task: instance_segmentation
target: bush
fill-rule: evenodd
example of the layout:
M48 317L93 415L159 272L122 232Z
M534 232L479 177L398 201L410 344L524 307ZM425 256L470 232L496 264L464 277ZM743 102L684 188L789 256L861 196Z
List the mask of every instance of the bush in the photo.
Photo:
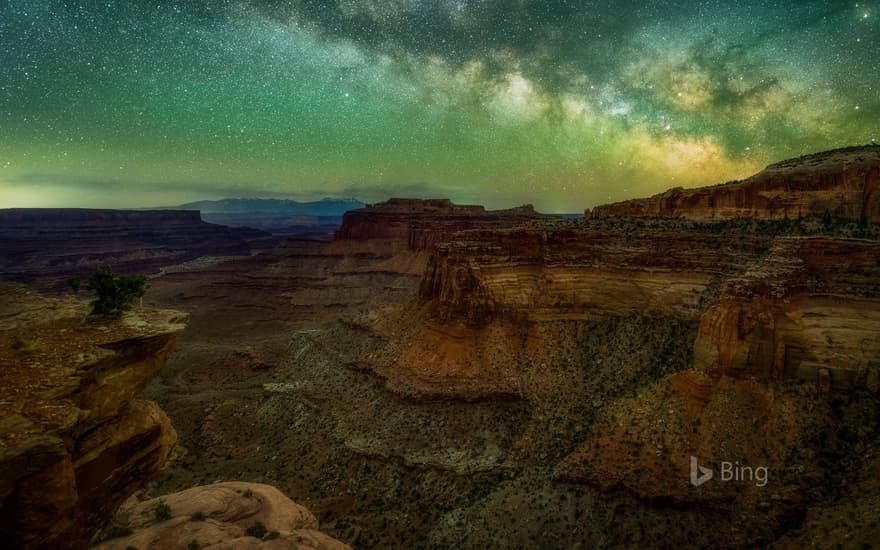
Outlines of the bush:
M87 281L86 287L95 293L95 299L92 303L92 314L114 316L118 317L125 311L131 308L133 302L144 295L146 287L146 277L142 275L123 275L115 274L111 270L102 268L97 270Z
M196 511L191 517L191 521L203 521L207 518L206 517L204 513L200 511Z
M249 536L261 539L267 534L267 530L266 526L257 520L254 524L247 528L246 533Z
M170 506L163 501L159 501L159 502L154 511L156 519L160 521L164 521L171 518L171 511Z

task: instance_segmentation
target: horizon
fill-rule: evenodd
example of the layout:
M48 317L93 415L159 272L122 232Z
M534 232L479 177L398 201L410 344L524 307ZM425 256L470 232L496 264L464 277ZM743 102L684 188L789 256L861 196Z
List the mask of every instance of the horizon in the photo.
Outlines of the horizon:
M770 6L751 1L734 7L719 1L641 3L498 2L343 2L328 4L239 0L224 3L160 1L72 5L62 0L15 0L0 7L0 50L9 61L0 66L0 207L150 208L234 197L303 200L352 197L369 204L393 197L440 197L497 210L528 203L545 213L571 213L611 202L657 194L671 188L713 185L752 176L769 164L806 154L877 140L880 115L880 41L876 32L879 3L785 2Z
M312 204L324 202L356 202L368 206L396 199L429 200L451 200L454 204L463 205L469 204L448 197L428 196L389 195L373 201L363 200L354 196L332 196L300 197L292 195L262 196L254 195L226 196L215 198L203 198L191 200L176 205L119 207L73 206L0 206L0 210L7 209L68 209L91 210L139 210L143 211L158 210L191 210L183 207L202 202L245 201L285 201L300 204ZM677 187L685 189L695 189L737 183L779 163L835 152L861 148L880 147L878 143L873 140L870 144L850 145L838 148L806 153L797 157L776 160L763 167L760 171L743 178L719 182ZM533 206L537 212L549 215L583 215L586 210L613 203L596 203L579 210L564 210L546 211L536 207L532 201L497 207L473 203L473 205L482 206L489 210L501 210L523 206ZM650 196L629 197L616 202L649 197ZM661 194L675 188L670 187L653 194Z

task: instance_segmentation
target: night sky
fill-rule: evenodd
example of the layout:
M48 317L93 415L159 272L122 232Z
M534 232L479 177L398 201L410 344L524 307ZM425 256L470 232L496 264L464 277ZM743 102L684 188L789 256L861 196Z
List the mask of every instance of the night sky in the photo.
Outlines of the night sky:
M506 207L528 202L545 211L575 212L599 203L658 192L670 187L709 184L747 176L777 159L880 139L880 2L658 1L395 0L253 1L117 1L3 0L0 4L0 206L144 207L228 196L315 198L334 196L374 201L392 196L449 197L456 201Z

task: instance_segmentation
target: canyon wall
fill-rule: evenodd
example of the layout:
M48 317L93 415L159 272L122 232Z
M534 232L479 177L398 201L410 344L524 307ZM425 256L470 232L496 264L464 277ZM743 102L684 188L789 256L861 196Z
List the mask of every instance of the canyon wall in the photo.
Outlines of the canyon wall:
M126 498L166 466L176 443L176 433L165 413L153 402L136 398L139 392L162 370L174 345L177 334L185 328L187 315L171 310L136 310L116 320L85 320L89 305L69 298L49 298L34 294L17 285L0 285L0 370L0 477L0 536L9 548L83 548Z
M711 307L703 314L695 346L695 368L712 376L750 377L767 382L794 380L814 381L826 390L837 389L868 388L875 392L880 391L880 286L880 242L822 237L778 238L767 255L724 283L719 303Z
M436 248L427 265L420 287L421 299L432 303L441 321L460 319L480 325L496 317L525 321L597 320L634 313L674 314L693 318L697 316L700 296L713 278L742 267L770 246L770 237L755 234L734 236L699 232L696 227L675 229L636 224L625 231L610 230L601 223L588 221L560 227L558 222L541 227L463 232Z
M714 219L742 217L777 219L817 216L825 216L870 222L880 222L880 146L863 146L843 149L810 155L773 164L761 172L745 180L718 185L691 189L675 188L651 197L598 206L586 213L595 217L623 216L684 217L694 219Z
M504 210L488 211L481 206L453 204L449 199L395 199L350 211L344 215L342 225L335 235L335 241L373 241L392 240L397 250L428 251L435 245L449 239L455 232L468 229L492 227L505 227L545 217L535 212L531 205Z

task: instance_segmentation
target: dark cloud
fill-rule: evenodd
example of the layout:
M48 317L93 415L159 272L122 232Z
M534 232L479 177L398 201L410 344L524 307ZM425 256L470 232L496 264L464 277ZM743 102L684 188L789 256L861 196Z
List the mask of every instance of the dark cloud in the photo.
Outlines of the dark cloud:
M361 200L378 201L391 197L449 197L452 190L445 186L421 182L411 183L355 183L333 187L321 184L307 185L299 184L295 186L281 183L273 185L255 185L251 183L216 184L211 182L171 181L136 182L120 178L98 178L75 174L41 173L32 172L19 175L4 184L11 188L30 189L50 188L75 190L90 193L117 192L134 189L162 194L174 193L196 195L207 198L220 197L249 197L272 198L313 199L328 196L345 198L354 197Z

